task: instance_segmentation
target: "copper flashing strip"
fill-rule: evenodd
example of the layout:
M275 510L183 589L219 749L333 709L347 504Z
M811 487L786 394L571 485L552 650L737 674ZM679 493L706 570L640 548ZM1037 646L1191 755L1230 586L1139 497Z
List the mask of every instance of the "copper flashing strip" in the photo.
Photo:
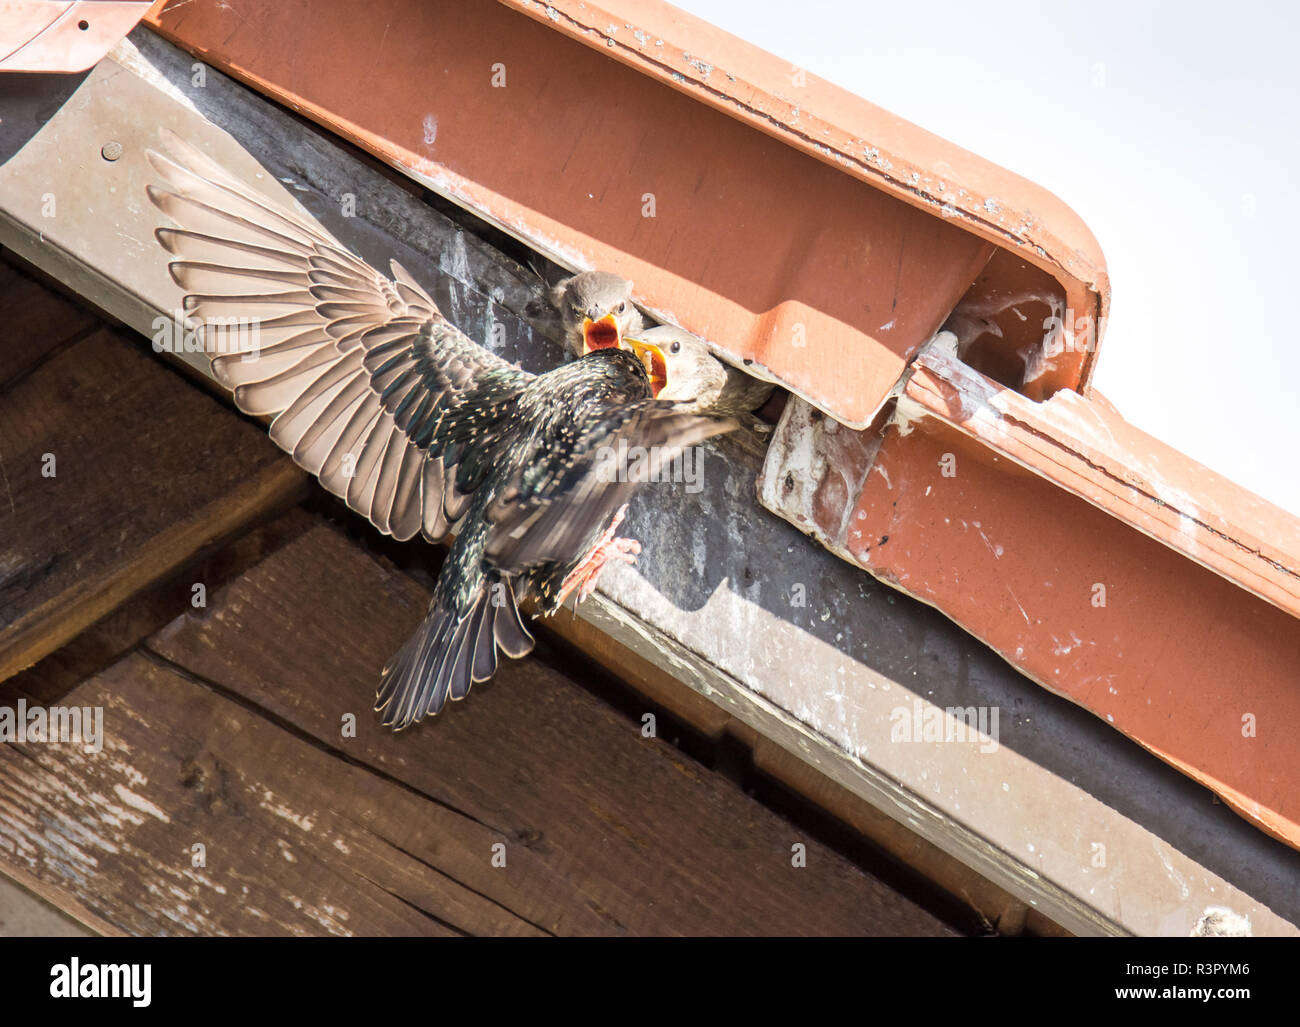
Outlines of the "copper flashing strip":
M934 415L1036 473L1295 617L1300 617L1300 520L1127 423L1113 407L1098 397L1088 400L1067 389L1039 404L989 380L939 348L927 349L915 363L899 404L901 417Z
M786 412L764 468L762 502L878 578L937 608L1038 683L1086 708L1219 795L1237 812L1292 847L1300 847L1300 751L1290 742L1288 726L1300 720L1300 587L1300 526L1294 518L1131 427L1109 405L1066 392L1037 404L965 367L941 341L918 357L892 417L873 430L853 433L811 418L799 403Z
M0 71L59 73L82 72L94 65L146 15L152 0L94 0L75 2L56 0L10 0L0 5Z
M150 24L173 42L365 148L417 180L571 267L601 266L634 279L638 299L657 316L700 333L726 358L780 383L848 425L870 424L910 359L963 300L999 249L1049 270L1061 293L1051 303L1079 316L1104 314L1107 288L1101 254L1077 216L1043 190L840 91L812 81L806 109L750 85L773 77L777 59L661 4L526 6L481 0L429 5L410 0L321 0L308 22L280 4L236 11L209 0L174 0L151 13ZM1029 396L1085 385L1095 346L1058 354L1025 387ZM659 52L674 49L651 29L668 21L700 33L681 65L708 82L701 87ZM582 20L609 17L601 38ZM313 61L282 60L305 46Z
M505 4L781 141L909 204L943 218L1048 272L1062 285L1067 306L1076 319L1089 318L1096 327L1094 345L1064 355L1030 394L1045 396L1064 386L1082 391L1090 381L1109 306L1110 289L1104 256L1092 232L1075 212L1048 190L949 142L661 0L499 0Z

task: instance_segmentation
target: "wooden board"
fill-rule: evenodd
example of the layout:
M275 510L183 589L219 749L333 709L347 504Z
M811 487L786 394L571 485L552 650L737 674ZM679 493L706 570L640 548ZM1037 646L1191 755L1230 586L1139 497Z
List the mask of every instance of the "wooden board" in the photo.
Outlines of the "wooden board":
M189 565L182 575L147 589L30 669L0 684L0 704L12 707L17 697L47 706L57 704L84 679L113 664L145 637L172 620L176 611L191 603L193 582L203 582L215 589L310 527L315 521L296 507L283 516L256 527L231 544ZM0 935L48 936L125 933L95 914L70 895L11 862L0 876Z
M89 756L72 745L12 744L0 748L0 864L100 929L141 933L446 934L950 934L943 923L688 758L534 658L506 665L492 684L424 726L394 737L369 713L378 668L423 613L428 593L322 524L294 539L209 596L208 608L182 614L104 670L72 687L58 683L59 702L104 707L104 752ZM0 702L51 695L46 662L0 687ZM791 866L795 844L806 846L806 867ZM492 865L495 844L504 845L506 867ZM346 716L356 716L356 738L341 731ZM204 866L192 865L195 844L204 845Z
M0 680L51 652L144 586L165 576L205 549L301 495L305 479L259 430L188 386L146 353L142 344L101 329L50 352L0 397ZM15 367L10 341L0 341L0 349ZM58 338L64 329L53 329L41 339Z

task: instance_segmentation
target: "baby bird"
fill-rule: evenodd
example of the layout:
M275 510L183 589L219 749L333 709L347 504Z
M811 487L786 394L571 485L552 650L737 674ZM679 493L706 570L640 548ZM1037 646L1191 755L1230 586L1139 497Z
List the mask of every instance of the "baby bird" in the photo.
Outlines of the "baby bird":
M632 283L618 275L601 271L587 271L562 280L550 289L550 300L559 311L569 347L576 355L582 356L595 350L619 347L623 339L643 329L643 319L631 299Z
M746 374L714 357L702 339L672 325L648 327L632 301L633 282L609 272L589 271L562 280L550 289L551 302L559 310L569 349L578 357L602 348L627 347L627 339L634 338L646 347L639 353L653 382L658 377L659 397L680 402L688 398L681 393L689 390L690 410L715 416L728 416L757 410L770 396L774 386Z
M753 411L762 405L772 393L773 385L746 374L715 358L701 339L673 325L662 325L644 331L635 337L640 358L649 364L647 371L654 386L657 375L662 382L657 394L658 398L676 401L679 409L715 416L732 416Z

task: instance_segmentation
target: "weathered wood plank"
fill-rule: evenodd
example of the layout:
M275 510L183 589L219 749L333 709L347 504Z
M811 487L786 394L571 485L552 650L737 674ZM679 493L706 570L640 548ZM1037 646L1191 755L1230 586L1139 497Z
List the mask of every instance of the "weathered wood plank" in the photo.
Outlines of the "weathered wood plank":
M0 683L0 705L13 709L19 697L46 707L60 703L78 684L117 661L148 635L174 619L177 610L193 607L193 583L203 583L210 590L233 578L315 524L315 519L296 507L283 516L256 527L223 548L190 564L172 579L153 586L121 606L30 669ZM0 863L0 921L6 908L20 916L13 929L21 933L29 926L34 933L72 932L71 921L58 919L60 913L81 925L82 933L123 934L69 893L10 861ZM42 919L23 914L36 899L26 900L22 889L32 892L59 911ZM0 923L0 934L15 933Z
M105 329L56 352L0 397L0 680L54 650L145 585L163 577L204 549L301 495L305 479L261 432L179 380L134 344Z
M0 857L71 896L115 927L134 934L369 934L540 933L493 901L429 868L414 852L434 851L469 866L477 856L487 876L491 844L489 830L308 743L160 660L136 651L65 696L62 703L104 708L104 751L87 755L79 745L11 744L0 748Z
M15 696L20 693L36 703L54 704L84 681L115 663L147 637L174 620L178 611L202 612L194 588L201 584L206 594L233 580L276 550L317 525L319 520L297 506L277 518L257 525L230 542L185 564L170 578L150 585L35 665L9 679ZM0 702L7 693L7 685L0 684Z
M180 617L144 644L153 657L261 710L276 723L425 798L427 805L485 829L468 864L476 875L470 884L528 921L555 933L818 933L847 934L948 933L942 923L738 791L730 783L653 738L536 659L506 664L493 681L443 716L403 735L389 735L369 711L379 668L423 614L428 592L356 550L331 528L322 527L286 546L213 597L205 617ZM420 823L432 813L406 810L384 830L395 844L464 881L470 869L453 862ZM362 787L351 780L315 794L302 785L275 784L293 818L317 822L342 787ZM509 873L494 874L487 862L492 841L506 845ZM794 844L806 846L807 867L791 866ZM355 716L356 738L344 737L341 725ZM260 768L255 747L242 756Z

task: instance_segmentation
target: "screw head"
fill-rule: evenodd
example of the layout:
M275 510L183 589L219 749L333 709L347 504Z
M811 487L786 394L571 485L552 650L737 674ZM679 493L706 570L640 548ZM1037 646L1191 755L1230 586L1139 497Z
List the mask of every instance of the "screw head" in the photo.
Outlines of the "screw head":
M111 141L103 145L101 150L101 154L104 159L110 161L117 161L123 154L123 147L118 141Z

